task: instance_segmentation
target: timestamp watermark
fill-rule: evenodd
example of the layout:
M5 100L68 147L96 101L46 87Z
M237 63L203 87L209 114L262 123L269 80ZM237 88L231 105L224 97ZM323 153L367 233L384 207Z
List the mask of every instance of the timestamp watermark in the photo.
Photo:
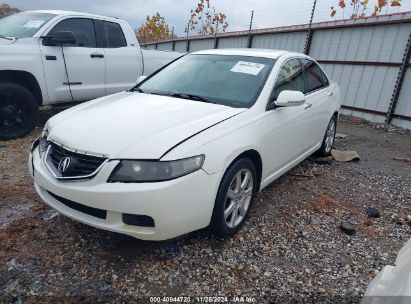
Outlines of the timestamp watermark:
M234 296L230 297L226 296L153 296L149 299L151 303L257 303L256 297L244 296Z

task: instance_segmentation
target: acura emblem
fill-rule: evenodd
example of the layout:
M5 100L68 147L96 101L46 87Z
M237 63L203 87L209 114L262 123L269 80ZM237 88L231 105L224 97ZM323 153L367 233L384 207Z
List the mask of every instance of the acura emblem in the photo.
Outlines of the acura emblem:
M58 165L58 168L59 172L64 173L66 173L70 167L71 163L71 161L70 157L65 157L61 159Z

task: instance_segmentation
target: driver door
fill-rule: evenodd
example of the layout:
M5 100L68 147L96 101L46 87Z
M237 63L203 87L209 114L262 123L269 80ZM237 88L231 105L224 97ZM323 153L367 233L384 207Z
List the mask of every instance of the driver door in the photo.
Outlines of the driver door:
M77 101L82 101L104 96L106 91L105 76L105 62L104 49L99 46L94 21L88 18L69 18L61 21L52 28L49 35L56 31L72 31L77 41L74 45L56 46L49 46L41 45L41 49L46 79L48 85L51 99L56 102L72 100Z
M267 131L263 136L261 145L262 149L262 155L266 169L263 173L263 179L270 178L278 174L282 169L302 155L303 155L307 147L307 140L305 131L307 122L306 117L307 113L306 104L301 106L285 107L278 107L272 110L266 112L264 122L262 129ZM274 102L282 91L287 90L291 90L304 92L305 82L302 65L299 59L290 59L283 64L277 77L276 83L271 98L271 102Z

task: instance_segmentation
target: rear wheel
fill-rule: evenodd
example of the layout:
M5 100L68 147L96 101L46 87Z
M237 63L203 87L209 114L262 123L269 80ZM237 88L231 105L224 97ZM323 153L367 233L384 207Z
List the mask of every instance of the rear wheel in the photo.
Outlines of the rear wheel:
M333 116L329 122L326 132L324 136L321 148L316 152L316 155L321 157L325 157L330 155L334 144L336 132L337 120L336 116Z
M4 83L0 85L0 140L7 140L24 136L35 128L39 113L38 104L35 98L31 92L22 86L14 83Z
M232 236L241 228L248 216L254 200L257 183L256 172L255 166L251 160L247 158L244 158L239 160L230 167L225 174L221 182L218 192L213 213L211 224L211 228L217 236L225 237Z

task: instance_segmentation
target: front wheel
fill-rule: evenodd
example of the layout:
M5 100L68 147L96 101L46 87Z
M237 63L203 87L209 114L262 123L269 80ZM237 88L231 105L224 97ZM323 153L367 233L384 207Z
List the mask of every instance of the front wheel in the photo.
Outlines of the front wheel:
M241 228L248 216L253 203L257 186L256 170L252 161L248 158L244 158L239 160L230 167L225 174L222 180L218 191L212 218L211 223L211 228L215 234L221 237L228 237L233 235Z
M335 139L336 132L337 120L336 116L333 116L329 122L326 132L324 136L323 141L321 147L316 153L317 156L324 157L329 156L333 147Z
M25 136L27 134L35 128L39 113L38 104L35 98L31 92L22 86L14 83L2 83L0 86L0 140L7 140Z

